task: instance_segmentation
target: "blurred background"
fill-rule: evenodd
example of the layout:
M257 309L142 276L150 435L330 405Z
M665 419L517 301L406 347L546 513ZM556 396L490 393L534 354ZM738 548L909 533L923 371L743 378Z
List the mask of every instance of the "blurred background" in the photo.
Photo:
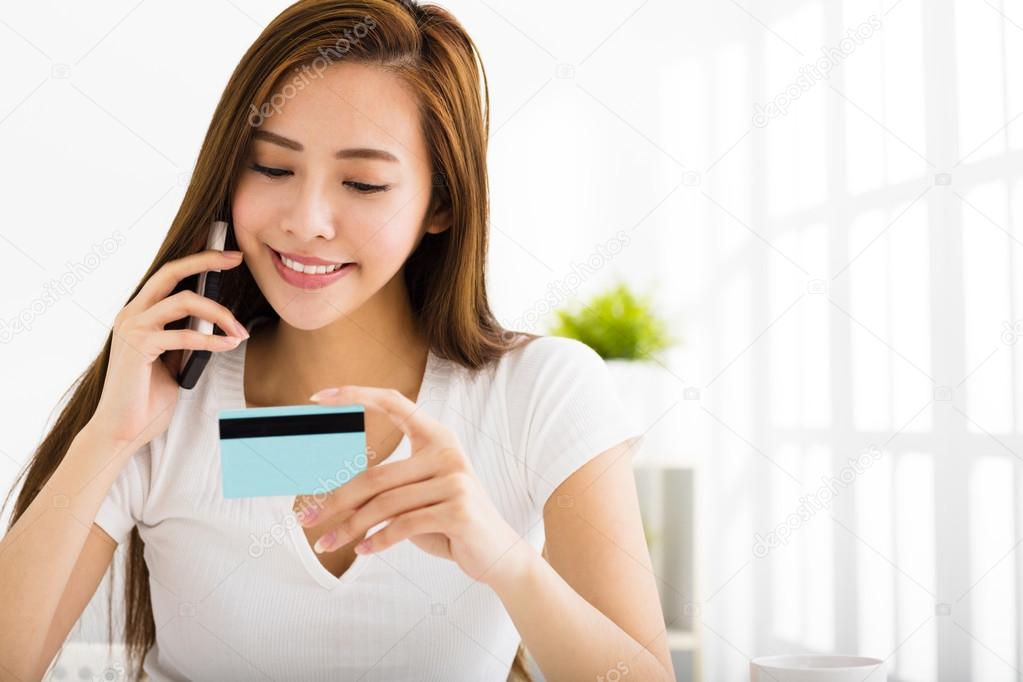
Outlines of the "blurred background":
M679 680L746 680L750 657L791 652L854 653L885 659L891 681L1011 680L1023 675L1021 522L1023 266L1023 4L1009 0L720 0L630 0L620 3L452 0L443 2L467 27L483 53L491 94L492 249L489 274L492 303L506 327L581 337L605 355L629 407L648 429L645 447L634 456L648 538ZM114 316L150 263L179 203L216 101L242 52L286 2L111 0L105 3L7 2L0 11L0 139L7 162L1 165L0 375L3 379L0 481L4 493L45 432L63 393L102 346ZM70 640L102 642L105 595L98 594ZM102 673L75 644L67 649L64 671L85 680Z

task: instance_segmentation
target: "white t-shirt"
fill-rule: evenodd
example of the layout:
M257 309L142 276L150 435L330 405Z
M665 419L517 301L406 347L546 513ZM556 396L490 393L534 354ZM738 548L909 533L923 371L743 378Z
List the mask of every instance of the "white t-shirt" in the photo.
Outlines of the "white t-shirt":
M99 510L95 522L120 543L137 524L144 545L157 638L143 665L152 680L384 680L505 681L521 638L495 592L465 575L454 562L436 558L406 540L379 553L357 557L347 572L337 579L320 564L292 510L294 496L225 499L222 495L217 412L223 408L245 408L243 380L246 340L233 350L215 354L194 390L183 390L168 430L132 455ZM430 353L417 404L455 432L480 481L505 520L540 551L544 541L542 507L554 489L585 462L616 444L641 438L640 429L627 415L604 360L586 344L567 338L543 337L508 353L490 367L474 372ZM394 452L378 466L410 457L409 440L404 436Z

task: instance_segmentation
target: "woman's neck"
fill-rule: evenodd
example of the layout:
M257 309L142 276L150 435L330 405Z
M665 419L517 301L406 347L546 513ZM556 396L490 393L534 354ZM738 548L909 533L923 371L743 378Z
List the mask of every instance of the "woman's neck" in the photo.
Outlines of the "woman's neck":
M341 317L326 327L313 330L304 330L291 326L282 319L253 331L253 335L247 342L245 394L250 405L307 404L309 395L323 388L348 384L395 388L413 399L417 394L426 366L428 343L418 330L408 298L405 294L386 305L369 302L353 313Z

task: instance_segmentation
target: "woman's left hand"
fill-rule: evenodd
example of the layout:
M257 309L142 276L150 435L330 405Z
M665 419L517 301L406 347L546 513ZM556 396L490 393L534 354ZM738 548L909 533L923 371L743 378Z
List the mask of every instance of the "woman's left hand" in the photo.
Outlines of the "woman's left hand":
M411 456L407 459L370 466L339 487L323 495L299 497L301 525L309 527L325 519L341 520L317 540L316 551L323 552L342 547L386 519L391 522L355 547L360 555L384 550L407 538L429 554L454 561L471 578L492 585L521 569L530 547L499 513L482 486L455 435L441 423L418 410L417 405L396 390L352 385L319 391L309 399L324 405L360 404L383 412L410 438Z

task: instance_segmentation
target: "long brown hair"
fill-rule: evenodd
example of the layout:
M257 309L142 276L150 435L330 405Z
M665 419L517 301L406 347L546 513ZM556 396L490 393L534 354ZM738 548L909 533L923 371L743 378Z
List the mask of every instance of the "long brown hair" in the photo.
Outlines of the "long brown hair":
M253 132L287 94L338 58L377 64L400 76L418 93L422 127L433 164L432 195L429 210L449 209L452 226L439 234L426 234L405 264L404 274L414 313L435 354L472 369L484 367L515 346L536 336L503 329L490 310L485 287L485 267L488 241L489 197L486 162L489 125L489 92L479 51L462 26L445 9L408 0L300 0L286 9L269 24L243 56L227 84L213 116L182 203L152 264L128 300L134 298L148 279L165 263L204 249L209 222L228 215L237 176L246 159ZM13 527L60 463L75 437L92 417L100 398L112 344L109 335L101 352L68 390L73 393L18 480L25 479L8 524ZM124 642L135 678L141 677L143 659L156 637L143 544L137 529L133 529L126 549ZM261 316L278 317L260 291L245 264L225 272L223 301L244 325ZM530 680L521 645L508 680ZM196 275L181 281L176 290L194 287Z

